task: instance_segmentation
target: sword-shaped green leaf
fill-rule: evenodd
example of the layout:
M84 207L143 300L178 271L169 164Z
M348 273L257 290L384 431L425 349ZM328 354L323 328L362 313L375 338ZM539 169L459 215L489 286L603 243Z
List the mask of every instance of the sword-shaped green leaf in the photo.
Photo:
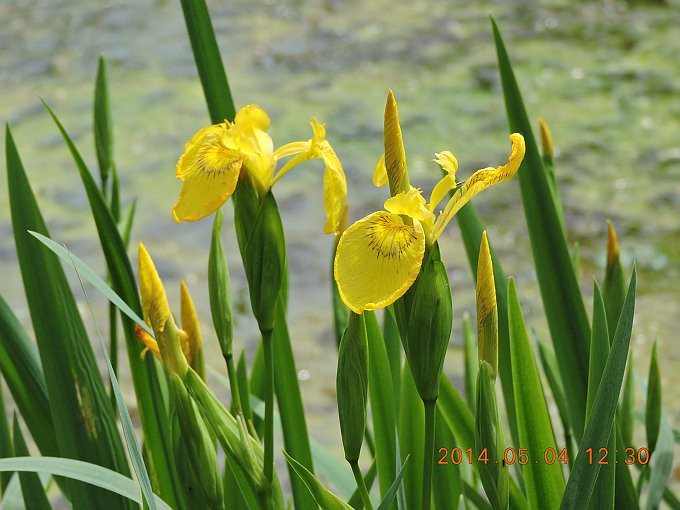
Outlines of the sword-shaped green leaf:
M507 115L511 132L519 132L525 137L526 153L518 173L523 204L538 281L555 352L560 360L559 368L569 407L570 420L577 439L581 438L584 426L587 388L588 354L590 330L583 302L546 173L533 134L508 54L497 26L492 18L492 24Z

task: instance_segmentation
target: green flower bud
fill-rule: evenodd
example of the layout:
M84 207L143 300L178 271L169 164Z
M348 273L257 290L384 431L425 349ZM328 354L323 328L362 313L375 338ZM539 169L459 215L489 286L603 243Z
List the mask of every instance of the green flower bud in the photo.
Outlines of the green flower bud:
M436 241L427 251L418 277L407 293L394 304L395 312L402 342L420 398L426 401L435 400L438 396L439 382L452 328L452 306L450 285L445 267L441 261L438 246Z
M178 456L178 466L185 471L183 479L190 483L189 492L194 501L202 507L219 510L224 508L223 503L223 486L221 474L217 461L217 457L213 439L205 423L199 414L183 383L177 374L170 374L168 378L173 394L175 406L175 413L178 421L180 434L177 442Z
M478 470L483 487L493 510L506 510L508 506L509 494L509 477L508 468L504 462L504 436L497 405L495 386L495 372L492 366L483 359L480 363L477 384L477 392L475 434L475 452L478 457Z
M661 379L657 348L657 342L655 341L653 347L649 368L645 418L646 432L647 442L650 454L654 452L658 440L661 420L662 408L662 394Z
M249 180L246 176L236 189L243 188L237 195L235 202L235 219L237 235L250 293L251 305L261 331L272 330L274 322L274 309L286 276L285 240L281 221L277 205L272 193L268 192L262 197L256 210L252 199L257 195L249 191L253 185L248 186Z
M337 375L336 382L338 409L342 439L346 460L351 463L358 462L364 435L366 423L366 411L368 380L368 343L364 315L351 312L346 329L341 341L339 349Z
M208 270L208 275L210 306L212 318L215 329L222 353L225 358L232 355L233 324L232 315L230 283L229 273L221 238L222 220L222 213L220 208L216 213L212 231L211 243L209 255Z
M238 464L248 475L255 489L261 490L267 485L263 474L264 452L261 444L251 436L243 434L243 426L219 401L196 372L189 369L183 381L187 390L195 402L205 422L213 432L223 449L231 455Z

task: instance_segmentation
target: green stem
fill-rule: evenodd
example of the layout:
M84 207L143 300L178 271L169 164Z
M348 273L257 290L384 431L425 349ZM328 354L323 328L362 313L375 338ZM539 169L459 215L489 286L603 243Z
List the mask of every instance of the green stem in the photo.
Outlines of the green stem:
M357 462L349 462L356 481L361 499L363 503L365 510L372 510L372 506L367 488L362 474Z
M114 374L118 375L118 344L117 311L117 307L111 303L109 303L109 339L110 337L109 348L110 351L109 356ZM110 391L110 398L115 414L117 414L117 406L116 399L113 388L113 382L111 382Z
M233 360L233 353L223 355L226 363L232 402L232 414L236 415L238 414L242 414L242 408L236 370Z
M425 401L423 399L425 414L425 443L423 461L423 482L422 489L421 510L429 510L431 506L431 484L434 459L434 440L435 430L436 408L436 399Z
M273 360L273 349L272 334L273 330L262 331L264 360L265 364L265 390L264 394L265 410L264 454L264 475L267 483L268 499L271 494L271 488L273 480L273 468L274 436L273 432L274 394L273 373L274 369Z

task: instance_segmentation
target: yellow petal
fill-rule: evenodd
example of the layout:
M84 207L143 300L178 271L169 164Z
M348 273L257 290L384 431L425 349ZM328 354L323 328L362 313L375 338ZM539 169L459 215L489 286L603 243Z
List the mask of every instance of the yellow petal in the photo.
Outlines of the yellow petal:
M400 193L384 202L384 206L386 210L395 214L406 215L410 217L421 221L425 221L431 218L434 218L434 214L428 209L425 201L419 189L411 187L408 193Z
M334 265L334 274L340 295L345 304L357 314L365 310L373 310L388 306L404 294L413 283L420 271L425 247L425 240L422 226L417 222L407 226L399 215L381 211L372 214L356 222L345 231L338 244Z
M189 364L193 367L192 362L198 358L198 354L202 347L202 338L200 330L198 318L194 304L185 282L181 280L180 287L181 319L182 329L187 335L187 351L183 350Z
M191 165L187 165L186 162L187 154L192 153L196 158L196 156L192 151L199 143L202 139L208 135L214 135L218 137L224 136L227 132L227 124L225 123L207 126L199 130L185 145L184 153L180 158L176 166L176 177L179 179L184 180L187 173L191 168Z
M613 267L618 261L619 257L619 246L616 232L611 221L612 220L607 220L608 231L607 248L607 268Z
M324 207L327 219L324 228L325 233L338 233L345 205L347 192L346 178L341 164L333 148L325 138L325 125L320 123L314 117L310 122L313 132L313 138L307 142L294 142L277 150L275 154L294 154L297 149L302 149L305 143L306 148L285 164L278 172L272 181L272 186L292 168L308 160L319 158L324 161L323 195L324 199Z
M147 352L151 352L157 360L161 361L161 357L159 348L157 343L155 339L150 336L139 324L135 324L135 334L145 347L141 354L143 359Z
M385 165L385 154L383 153L380 158L375 168L373 175L373 182L374 186L381 187L385 185L389 182L387 173Z
M274 151L274 157L278 160L292 155L296 155L309 150L310 146L310 141L298 141L296 142L292 142L284 145Z
M182 179L184 183L177 202L173 208L173 216L176 222L187 221L195 221L212 213L222 206L235 189L245 156L241 151L225 146L224 137L214 132L209 132L193 143L187 152L181 156L177 165L177 176Z
M342 217L346 207L347 188L346 179L342 166L336 154L331 146L327 141L323 141L318 147L325 165L323 183L324 207L327 219L324 226L324 232L328 234L340 232Z
M236 115L234 121L234 125L238 126L239 129L253 129L263 131L267 131L270 126L270 119L267 113L257 105L253 104L249 104L239 110Z
M144 320L151 326L156 335L163 330L166 322L171 315L164 287L153 262L148 252L140 241L138 253L138 264L140 291L142 304L143 316Z
M447 224L464 205L477 194L492 185L501 182L505 181L513 177L519 168L525 153L525 142L523 136L518 133L512 133L509 138L512 143L512 151L507 164L496 168L487 168L476 171L463 185L454 195L449 201L447 205L437 218L434 228L433 237L437 239Z
M439 181L431 193L429 203L429 209L433 211L450 190L456 187L456 174L458 167L458 160L448 151L444 151L439 153L435 153L435 157L433 161L440 165L441 168L447 172L447 175Z
M392 91L389 90L385 109L384 124L384 134L385 164L390 186L390 194L393 196L401 192L408 191L410 187L407 170L405 153L401 129L399 123L398 110L395 98Z

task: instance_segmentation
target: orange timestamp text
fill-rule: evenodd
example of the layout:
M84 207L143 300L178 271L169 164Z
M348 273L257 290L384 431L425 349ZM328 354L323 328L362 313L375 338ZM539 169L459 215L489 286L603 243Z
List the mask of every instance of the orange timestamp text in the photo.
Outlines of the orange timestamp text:
M553 447L546 448L540 455L530 455L529 448L517 448L509 447L505 449L502 458L496 459L489 454L488 448L484 448L478 453L471 448L464 449L456 447L450 449L442 447L438 451L438 465L458 465L465 462L471 465L475 462L485 464L493 463L505 465L512 465L516 463L520 465L525 465L531 462L536 463L543 462L550 465L559 462L567 465L570 461L568 449L563 447L559 452ZM586 459L589 464L604 465L619 462L619 453L625 456L620 461L628 465L637 464L643 465L648 463L650 457L649 450L644 447L637 449L631 447L621 451L615 450L613 458L609 458L609 448L600 448L596 450L590 448L583 450Z

